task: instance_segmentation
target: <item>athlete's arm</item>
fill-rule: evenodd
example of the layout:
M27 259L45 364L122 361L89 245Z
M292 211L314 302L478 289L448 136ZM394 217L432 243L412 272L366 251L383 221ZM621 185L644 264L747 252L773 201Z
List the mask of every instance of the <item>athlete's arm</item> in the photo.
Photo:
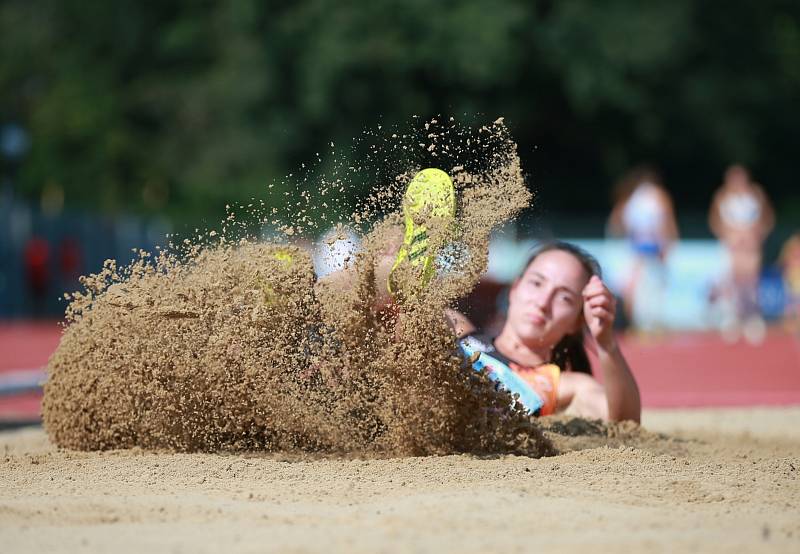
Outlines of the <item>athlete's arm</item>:
M588 327L597 345L597 355L603 372L604 390L607 409L607 414L598 414L598 418L606 415L610 421L632 420L640 423L641 415L641 403L638 387L629 366L618 346L613 330L613 325L616 308L616 303L612 294L598 276L593 276L583 291L584 303L584 316Z
M474 333L477 329L466 316L455 310L447 308L444 313L446 321L455 334L457 338L461 338L470 334Z
M724 234L723 222L721 220L719 212L719 208L722 198L723 193L721 189L714 194L709 212L708 221L709 226L713 234L720 240Z
M662 200L666 209L666 220L664 223L665 227L664 231L666 240L668 240L667 247L668 248L679 238L679 234L675 215L674 206L672 199L665 189L661 189Z
M761 215L759 223L760 225L761 238L762 240L766 239L774 227L775 221L774 211L770 201L763 188L758 184L753 184L758 200L761 205Z

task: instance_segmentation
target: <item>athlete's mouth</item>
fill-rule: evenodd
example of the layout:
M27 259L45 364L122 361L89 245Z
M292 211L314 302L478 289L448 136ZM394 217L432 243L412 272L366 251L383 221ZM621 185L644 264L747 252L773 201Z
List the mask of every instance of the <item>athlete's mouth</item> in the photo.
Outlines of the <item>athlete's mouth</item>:
M545 324L547 320L546 319L543 315L535 313L529 315L529 321L534 324L540 326Z

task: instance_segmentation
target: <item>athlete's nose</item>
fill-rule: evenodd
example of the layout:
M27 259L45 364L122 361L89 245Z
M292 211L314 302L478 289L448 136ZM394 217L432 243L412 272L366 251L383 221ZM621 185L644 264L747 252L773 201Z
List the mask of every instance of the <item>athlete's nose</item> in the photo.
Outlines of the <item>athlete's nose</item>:
M533 300L536 307L545 314L549 314L551 305L552 293L548 287L542 287L535 292Z

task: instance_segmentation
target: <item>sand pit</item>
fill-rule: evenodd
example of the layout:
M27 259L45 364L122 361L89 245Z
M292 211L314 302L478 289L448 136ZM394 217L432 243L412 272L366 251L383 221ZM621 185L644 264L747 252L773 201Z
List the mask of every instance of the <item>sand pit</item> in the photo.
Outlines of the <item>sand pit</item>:
M65 332L48 364L42 409L44 427L54 444L76 450L146 449L190 452L259 451L392 457L463 453L545 455L552 450L522 405L457 354L456 335L445 320L445 310L475 286L487 265L490 232L511 220L531 202L515 145L501 119L475 130L462 130L454 123L425 122L416 147L449 170L445 177L453 210L438 211L435 203L403 195L426 159L382 159L379 166L401 164L402 170L387 181L382 179L346 222L355 227L363 222L361 248L332 280L317 279L309 250L290 241L315 223L307 214L316 204L337 201L345 187L341 178L316 180L299 188L300 202L274 201L288 210L286 224L271 215L280 209L255 202L240 215L232 208L220 229L175 242L156 254L140 252L140 258L124 268L109 259L100 272L82 278L83 290L68 295ZM399 256L393 242L405 225L424 246L418 253L426 264L413 266L411 255L390 275L379 270ZM281 239L265 240L244 231L254 217L259 228L284 229ZM405 152L403 136L388 142L394 153ZM312 201L309 187L320 190L321 198ZM395 292L388 298L387 282L394 283Z
M455 336L444 320L443 310L472 288L487 266L489 232L510 220L531 202L513 142L499 119L471 135L450 130L442 134L428 122L418 147L452 175L459 202L457 219L443 222L429 213L416 213L414 223L427 226L426 240L441 246L435 281L387 305L378 298L387 280L380 272L399 222L397 199L423 160L399 159L400 169L348 218L351 223L373 220L363 231L363 244L343 287L315 278L309 254L288 239L274 243L212 231L178 251L165 252L122 269L109 261L101 272L84 280L86 291L72 295L63 339L48 365L43 408L44 427L0 435L0 527L2 551L362 552L387 551L451 552L519 551L728 550L766 546L787 551L800 549L800 487L798 479L800 436L779 430L800 428L800 409L702 414L650 414L652 431L628 423L609 425L565 417L536 419L453 352ZM283 227L291 238L313 223L311 199L304 195ZM414 269L398 281L414 284ZM406 144L393 142L394 153L406 152ZM258 225L280 223L259 217ZM224 225L239 222L232 212Z
M137 449L105 452L57 451L40 428L0 434L0 449L4 453L0 478L0 531L4 552L144 552L301 552L324 551L359 552L392 551L444 552L527 551L591 552L646 551L757 551L798 552L800 545L800 408L645 412L644 424L654 431L640 431L625 425L610 428L564 419L545 421L548 434L565 453L540 459L518 456L481 457L465 455L374 460L296 459L267 454L152 453Z

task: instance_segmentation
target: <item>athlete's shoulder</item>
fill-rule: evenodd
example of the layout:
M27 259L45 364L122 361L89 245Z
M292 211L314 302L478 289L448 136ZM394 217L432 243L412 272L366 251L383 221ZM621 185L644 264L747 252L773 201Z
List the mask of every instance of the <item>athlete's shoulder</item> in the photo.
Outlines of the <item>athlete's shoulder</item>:
M470 349L470 350L485 353L495 352L496 350L493 344L493 337L480 333L472 333L459 339L459 344Z

